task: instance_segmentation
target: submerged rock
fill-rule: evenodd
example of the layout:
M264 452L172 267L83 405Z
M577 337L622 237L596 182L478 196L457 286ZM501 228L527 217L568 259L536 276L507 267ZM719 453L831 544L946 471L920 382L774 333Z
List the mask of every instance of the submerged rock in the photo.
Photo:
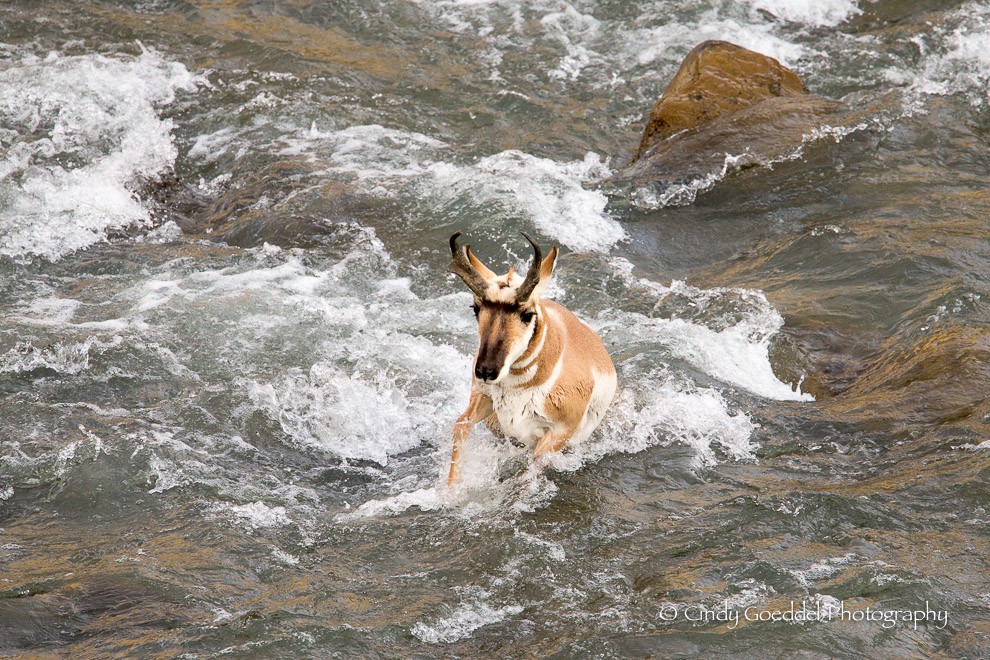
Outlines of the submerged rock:
M339 226L384 213L385 202L366 195L361 195L345 184L331 181L321 183L318 187L310 182L313 172L311 164L295 160L276 162L239 177L237 183L211 197L188 188L175 196L170 216L187 236L244 248L258 247L266 243L285 248L307 248L335 243L339 231Z
M691 51L653 109L636 154L628 167L618 172L610 181L610 185L654 185L659 206L693 201L693 195L709 187L733 170L753 165L764 165L797 156L803 143L813 138L823 125L840 126L854 119L843 103L811 94L798 76L774 59L724 41L706 41ZM690 184L686 199L679 199L677 191L670 186Z
M958 325L932 331L908 346L896 345L883 353L840 395L830 402L830 408L844 419L863 418L882 421L896 429L901 426L904 434L921 425L951 425L964 437L963 429L968 429L981 439L985 438L990 405L985 395L986 384L990 382L990 333L983 329Z

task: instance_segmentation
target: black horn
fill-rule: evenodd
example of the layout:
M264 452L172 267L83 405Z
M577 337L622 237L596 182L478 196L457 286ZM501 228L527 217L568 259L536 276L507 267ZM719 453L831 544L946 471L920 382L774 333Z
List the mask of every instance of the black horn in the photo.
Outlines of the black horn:
M540 281L540 272L542 261L542 251L533 238L524 232L521 233L532 246L534 250L534 257L528 271L525 279L517 291L516 296L516 300L517 304L525 304Z
M452 259L447 271L458 275L475 295L483 297L488 285L485 279L471 263L468 257L469 246L460 247L456 241L463 233L459 231L450 236L449 243L452 255Z

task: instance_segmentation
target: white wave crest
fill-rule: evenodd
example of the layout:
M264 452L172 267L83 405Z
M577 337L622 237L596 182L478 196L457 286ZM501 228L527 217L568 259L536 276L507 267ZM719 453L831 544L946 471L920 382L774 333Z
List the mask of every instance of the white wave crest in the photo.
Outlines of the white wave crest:
M484 626L499 622L507 618L521 613L524 608L518 605L494 606L489 601L490 596L485 590L473 589L466 599L451 611L449 615L440 617L431 623L419 622L412 627L412 634L425 643L434 644L451 643L468 637L476 630Z
M322 132L311 127L284 141L283 153L289 155L308 154L327 163L327 174L351 176L366 194L392 198L398 188L413 193L429 209L424 213L431 219L459 214L476 215L494 219L525 219L546 235L577 251L605 251L627 235L620 225L606 210L608 200L605 193L584 187L603 180L611 174L607 159L590 152L582 160L565 162L535 156L516 150L509 150L485 157L470 165L458 163L447 144L424 135L371 125L350 127L339 131Z
M781 20L793 23L815 27L834 27L849 19L862 13L855 0L741 0L755 9L762 10Z
M153 179L171 167L177 154L171 135L172 122L161 117L158 110L174 102L178 90L193 91L200 80L180 64L168 61L155 51L147 48L137 57L127 58L98 55L64 56L53 53L42 59L30 55L0 73L0 129L0 138L7 152L0 160L0 253L22 261L37 256L52 260L105 239L109 231L136 225L151 226L150 213L132 191L143 181Z

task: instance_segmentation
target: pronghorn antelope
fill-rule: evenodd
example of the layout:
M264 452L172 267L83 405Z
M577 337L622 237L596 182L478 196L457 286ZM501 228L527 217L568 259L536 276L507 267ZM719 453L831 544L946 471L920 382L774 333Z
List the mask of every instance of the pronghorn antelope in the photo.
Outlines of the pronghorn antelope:
M474 295L473 309L477 319L480 344L474 361L470 402L455 424L448 487L459 479L459 459L463 444L472 426L483 420L494 433L508 435L530 446L535 445L534 456L562 449L569 440L580 441L589 436L599 424L616 391L616 373L611 359L598 335L562 305L541 298L553 272L558 252L555 246L544 259L537 243L524 233L536 253L524 279L510 268L506 275L498 276L480 262L467 245L460 247L457 242L460 231L450 237L452 260L448 270L461 278Z

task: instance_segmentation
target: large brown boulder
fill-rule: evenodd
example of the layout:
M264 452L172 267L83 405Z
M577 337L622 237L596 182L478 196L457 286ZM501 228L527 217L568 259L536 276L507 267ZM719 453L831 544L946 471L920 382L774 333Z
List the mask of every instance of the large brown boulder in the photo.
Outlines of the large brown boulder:
M706 41L695 47L686 57L675 76L653 108L634 160L639 158L656 143L682 131L694 128L711 121L722 115L739 111L769 99L784 97L806 96L809 92L801 79L775 59L724 41Z
M628 197L634 205L650 209L688 203L734 172L753 166L769 166L801 157L806 144L859 125L880 106L854 109L840 102L809 93L799 77L774 59L726 42L706 41L691 51L651 112L650 119L635 157L604 184L609 193Z

